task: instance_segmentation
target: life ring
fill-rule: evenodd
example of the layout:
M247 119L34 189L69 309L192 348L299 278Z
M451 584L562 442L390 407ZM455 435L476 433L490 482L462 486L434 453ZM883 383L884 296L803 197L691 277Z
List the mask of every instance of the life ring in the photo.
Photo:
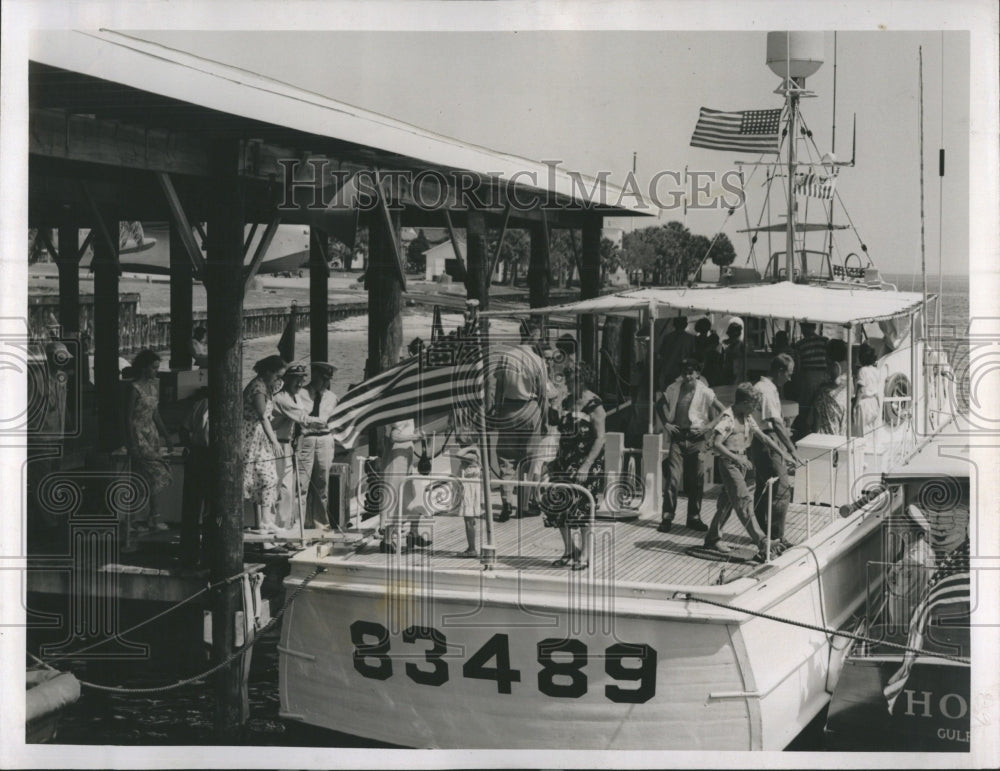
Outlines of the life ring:
M896 373L887 378L884 388L884 394L885 398L909 397L913 394L909 377L903 373ZM903 402L885 400L883 404L883 417L884 423L892 427L900 425L908 415L908 410Z

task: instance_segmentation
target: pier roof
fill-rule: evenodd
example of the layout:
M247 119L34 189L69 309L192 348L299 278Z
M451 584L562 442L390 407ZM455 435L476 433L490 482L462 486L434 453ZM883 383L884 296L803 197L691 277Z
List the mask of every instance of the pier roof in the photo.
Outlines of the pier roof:
M553 195L559 206L570 205L605 216L651 215L655 213L611 183L445 136L248 71L115 31L49 30L33 34L30 61L48 68L37 74L48 76L60 94L50 105L67 109L72 114L102 114L149 126L161 125L193 134L223 125L240 136L282 139L294 148L310 147L308 139L320 140L325 152L364 166L391 169L405 168L471 172L485 184L513 183L526 196ZM35 89L32 107L37 106L40 91ZM71 73L76 77L59 77Z
M905 315L919 308L923 300L922 294L913 292L881 291L863 287L793 284L788 281L774 284L695 288L646 288L548 307L486 312L486 316L549 314L593 314L636 315L648 311L654 312L659 319L672 312L695 313L715 313L766 318L801 320L844 325L886 320Z

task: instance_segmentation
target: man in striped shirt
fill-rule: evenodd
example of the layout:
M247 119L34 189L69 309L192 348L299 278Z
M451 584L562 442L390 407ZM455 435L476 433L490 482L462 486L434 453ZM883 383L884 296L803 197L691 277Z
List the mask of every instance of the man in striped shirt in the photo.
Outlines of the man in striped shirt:
M799 407L799 414L796 424L802 426L810 426L810 413L817 390L827 380L827 338L816 333L816 325L809 321L804 321L799 325L803 336L794 344L795 378L795 390Z

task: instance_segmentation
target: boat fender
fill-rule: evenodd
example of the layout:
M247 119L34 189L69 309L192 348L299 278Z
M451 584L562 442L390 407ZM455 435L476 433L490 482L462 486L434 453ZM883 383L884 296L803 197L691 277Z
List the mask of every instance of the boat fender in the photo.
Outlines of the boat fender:
M906 397L911 396L912 392L909 376L903 373L895 373L886 380L884 388L884 397L889 398ZM902 423L905 417L906 410L903 403L885 401L883 409L883 419L886 424L892 427L896 427Z
M26 697L26 720L31 721L48 715L76 702L80 696L81 688L79 682L72 673L60 673L27 690Z
M853 503L841 505L839 509L840 516L844 518L848 517L865 506L884 492L886 489L879 485L875 485L864 491Z

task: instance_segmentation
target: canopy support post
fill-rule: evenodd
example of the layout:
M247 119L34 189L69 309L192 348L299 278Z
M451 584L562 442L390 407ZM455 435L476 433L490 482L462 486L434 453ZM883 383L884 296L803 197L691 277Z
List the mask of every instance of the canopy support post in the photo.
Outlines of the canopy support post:
M582 228L582 252L579 269L580 273L581 299L585 300L598 297L600 292L600 243L603 218L599 216L587 217ZM598 333L598 314L589 314L583 319L581 345L582 358L590 363L596 369L599 365L597 357Z
M853 489L852 466L852 448L854 435L853 404L855 393L853 371L853 355L854 323L847 324L848 335L847 356L846 364L847 374L846 392L847 410L847 441L846 445L847 481L846 487L849 501L857 498Z
M654 357L655 345L655 335L656 305L652 300L649 304L649 345L647 357L648 374L649 382L649 398L648 433L653 434L654 430L653 411L653 407L655 396Z

